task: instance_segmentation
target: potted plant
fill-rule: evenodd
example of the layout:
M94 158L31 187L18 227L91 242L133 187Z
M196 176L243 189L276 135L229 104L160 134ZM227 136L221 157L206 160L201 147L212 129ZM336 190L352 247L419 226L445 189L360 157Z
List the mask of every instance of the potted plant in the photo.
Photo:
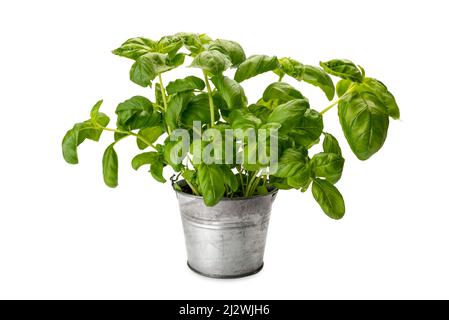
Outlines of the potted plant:
M71 164L78 163L77 147L87 139L97 142L104 131L113 132L114 140L103 152L103 178L108 187L118 186L118 159L114 146L125 138L134 138L140 151L130 163L135 170L147 165L152 176L157 182L166 183L169 169L174 173L171 180L178 199L185 233L189 267L204 275L223 278L249 275L261 269L271 205L279 189L297 189L304 193L308 188L324 212L332 219L341 219L346 211L342 195L335 186L342 174L345 161L336 138L323 130L323 114L337 105L340 123L350 148L360 160L367 160L381 148L386 138L390 118L399 119L399 110L394 97L382 82L365 76L364 69L348 60L336 59L320 63L320 67L303 64L289 57L279 58L274 56L254 55L247 58L241 46L237 42L221 39L213 40L205 34L181 33L163 37L157 41L142 37L129 39L112 53L133 60L130 72L130 80L143 87L151 87L154 92L153 97L134 96L120 103L115 110L117 117L116 126L109 126L110 118L100 111L102 99L93 106L88 120L76 124L63 136L62 147L64 159ZM311 108L308 100L293 84L283 81L288 78L305 82L320 88L332 103L319 112ZM241 84L248 79L267 72L273 73L277 80L267 86L262 92L259 100L249 103ZM163 84L165 74L187 63L195 74ZM321 152L310 154L310 148L321 142ZM340 78L335 87L331 75ZM224 74L235 68L233 76Z

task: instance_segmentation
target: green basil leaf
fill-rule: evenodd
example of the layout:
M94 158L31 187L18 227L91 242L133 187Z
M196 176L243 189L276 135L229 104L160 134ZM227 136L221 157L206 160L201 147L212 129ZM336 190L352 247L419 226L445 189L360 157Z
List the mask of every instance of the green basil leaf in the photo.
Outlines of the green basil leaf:
M232 171L229 166L225 165L220 165L219 167L222 172L222 175L224 183L230 188L232 192L236 192L237 191L239 187L239 183L237 179L237 178Z
M149 126L155 122L160 122L160 116L157 112L153 112L153 105L150 100L142 96L134 96L118 105L115 112L117 115L117 128L125 130L131 130L144 128Z
M215 76L211 79L214 85L218 91L225 101L228 108L230 109L234 109L246 107L247 103L247 99L245 93L243 89L238 82L225 76L219 75L221 76Z
M337 84L336 89L338 97L342 97L348 90L349 88L353 83L351 80L341 79Z
M340 100L338 108L339 119L345 136L354 154L361 160L365 160L369 158L379 150L383 145L387 136L389 121L388 115L384 105L375 95L368 92L352 93L349 97Z
M289 185L286 178L279 178L271 175L269 179L269 184L272 186L276 187L277 189L286 190L292 189L292 186Z
M262 123L262 121L253 114L248 111L244 109L236 109L229 114L229 120L233 129L239 129L258 128Z
M291 58L286 57L284 58L279 59L279 69L273 71L282 77L286 74L290 76L299 81L303 80L304 69L304 65L301 63Z
M399 108L393 95L388 90L386 86L380 81L373 78L365 78L362 85L357 87L357 91L362 92L360 91L365 91L373 93L384 105L386 108L388 115L395 119L399 119L400 115Z
M237 82L241 82L245 80L253 77L260 74L276 69L279 65L277 57L273 56L272 57L264 55L255 55L248 58L239 65L236 71L234 78Z
M303 167L299 168L294 175L290 176L287 177L287 184L296 189L305 188L308 186L311 180L311 171L309 163L306 163Z
M209 50L216 50L228 56L233 66L237 65L244 61L246 57L245 53L242 47L237 42L228 40L220 39L215 40L209 43Z
M335 184L341 177L343 170L345 160L342 156L334 153L328 153L322 152L313 156L311 161L311 165L315 174L315 176L324 178L333 184Z
M148 143L152 144L165 132L163 128L160 126L153 126L155 127L150 127L142 129L139 131L138 136L143 138L144 140L145 138L145 142L138 138L136 139L137 143L139 149L142 150L148 147L150 145L146 143Z
M193 121L199 121L203 124L211 122L210 116L210 112L209 99L208 94L202 93L195 96L188 102L187 106L183 109L181 117L181 121L184 126L188 128L193 128ZM219 119L219 114L218 109L214 103L215 113L215 119Z
M193 76L188 76L182 79L178 79L169 83L166 88L167 94L171 95L176 93L181 92L196 90L202 90L205 88L205 84L203 80L197 77Z
M323 141L323 151L326 153L334 153L341 156L342 154L341 149L337 140L335 137L328 133L323 133L325 137Z
M264 105L254 104L253 104L248 107L248 110L258 118L262 120L263 122L267 122L268 118L272 111L271 109Z
M309 108L309 104L307 100L301 99L295 99L287 102L278 106L272 112L267 119L268 122L273 122L278 123L282 125L280 132L287 132L296 127L300 121L304 114Z
M227 56L220 52L215 50L208 50L202 52L197 56L193 59L191 66L192 67L200 68L208 72L213 75L218 75L230 67L231 62Z
M322 132L323 128L323 122L322 115L318 112L312 109L307 109L299 120L292 124L291 129L288 133L293 138L295 142L303 146L308 147L316 143L320 136ZM281 132L285 132L285 130L281 130Z
M329 75L320 68L308 65L304 66L303 80L308 83L318 87L322 89L329 101L331 101L335 94L335 88L332 80Z
M142 37L133 38L129 39L123 43L120 47L112 51L113 54L135 60L141 56L149 52L153 52L156 48L156 42L150 39Z
M114 143L113 143L107 147L104 153L102 162L103 168L103 175L104 181L106 185L112 188L116 187L118 184L118 159L117 154L114 149Z
M181 125L181 116L183 110L194 96L192 92L181 92L171 96L167 106L167 110L165 114L165 119L167 124L169 128L173 130L177 128Z
M152 164L158 161L160 156L158 152L146 152L136 155L132 160L132 166L134 170L138 170L141 166L148 164Z
M320 62L320 66L328 73L341 78L350 80L356 82L363 82L363 76L360 70L352 61L344 59L335 59L325 62Z
M171 56L175 54L183 45L183 42L181 38L177 35L170 35L168 36L163 36L158 42L156 46L156 48L157 52L170 54Z
M298 99L305 99L301 92L289 84L284 82L274 82L268 86L265 90L263 94L263 100L267 102L270 101L274 101L278 104L282 104L291 100Z
M166 182L166 180L163 176L163 171L164 165L161 159L159 158L160 159L150 164L150 172L152 176L155 180L159 182L164 183Z
M345 210L345 205L344 200L341 194L336 187L329 182L328 181L317 178L313 180L312 189L312 193L315 199L318 203L322 209L330 218L335 219L340 219L344 216Z
M188 151L189 150L184 150L182 149L182 145L183 141L182 140L176 141L170 141L168 137L165 142L165 146L164 150L163 157L166 163L167 163L177 172L181 171L182 167L182 161L185 157ZM174 159L179 160L179 162L173 161L172 160Z
M169 65L168 54L155 53L151 52L138 57L132 66L130 72L130 79L135 83L141 86L145 87L150 86L153 79L159 74L169 70L173 67Z
M194 33L177 33L176 35L180 37L182 40L184 47L191 52L192 56L195 56L202 52L204 48L203 45L202 41L199 35Z
M207 165L203 163L198 166L198 182L201 187L202 194L204 202L207 206L213 206L217 204L222 198L224 194L225 190L225 183L223 177L223 172L218 165L214 164Z
M277 171L273 173L274 176L282 178L286 178L290 176L293 176L298 173L300 169L301 169L306 165L307 161L307 149L300 147L294 148L289 148L284 151L279 159L278 163L278 167Z
M62 144L62 148L63 156L66 162L70 164L78 164L77 145L78 147L78 130L77 128L73 128L69 130L68 130L63 139Z

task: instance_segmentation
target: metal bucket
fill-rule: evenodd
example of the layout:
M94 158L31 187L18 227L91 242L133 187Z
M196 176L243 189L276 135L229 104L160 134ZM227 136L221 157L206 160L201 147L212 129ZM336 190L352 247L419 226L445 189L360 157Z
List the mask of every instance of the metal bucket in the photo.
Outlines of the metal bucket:
M263 258L267 232L272 205L277 193L277 189L273 189L268 194L245 198L225 198L213 207L207 207L204 203L202 197L196 196L176 190L183 224L188 260L188 266L194 271L205 276L217 278L233 278L242 277L254 274L261 270L263 266ZM176 183L181 187L185 185L185 181L181 180Z

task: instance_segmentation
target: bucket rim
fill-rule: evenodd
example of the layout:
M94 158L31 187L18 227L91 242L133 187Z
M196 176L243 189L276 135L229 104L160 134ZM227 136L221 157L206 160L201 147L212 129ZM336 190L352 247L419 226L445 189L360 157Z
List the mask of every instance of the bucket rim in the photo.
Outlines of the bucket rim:
M230 201L247 200L262 197L272 196L276 195L279 189L273 186L269 186L269 188L271 188L268 193L259 195L255 195L247 197L240 197L228 198L224 197L219 201ZM181 194L186 197L192 198L199 199L203 200L203 197L184 192L184 191L177 190L174 185L176 184L180 185L181 184L185 185L187 184L185 180L186 179L182 179L175 182L174 180L172 183L172 187L174 191L178 194Z

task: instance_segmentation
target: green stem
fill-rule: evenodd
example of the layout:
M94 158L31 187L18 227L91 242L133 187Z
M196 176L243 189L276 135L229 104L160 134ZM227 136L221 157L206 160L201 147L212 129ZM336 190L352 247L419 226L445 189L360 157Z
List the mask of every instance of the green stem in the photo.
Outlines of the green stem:
M208 93L209 101L210 114L211 122L211 128L215 127L214 126L215 120L215 115L213 99L212 92L208 77L206 71L203 70L203 73L207 89Z
M184 177L184 179L191 189L194 194L195 195L199 196L200 195L197 189L183 176ZM184 170L183 168L182 175L183 175L184 171Z
M334 102L330 105L322 110L320 113L322 115L331 109L336 105L345 97L350 93L351 93L356 86L353 84L352 84L345 93Z
M161 74L159 72L158 76L159 82L160 85L162 98L164 106L164 113L168 112L167 111L168 106L166 93L162 78ZM166 128L169 135L170 135L171 131L170 127L167 125L166 124Z
M258 172L257 171L253 173L255 174L251 177L251 178L250 182L248 184L246 189L245 196L250 196L250 192L252 188L252 186L257 177Z
M101 127L102 130L108 131L120 133L134 136L138 139L145 143L146 145L150 146L154 149L156 150L156 148L153 144L148 141L143 137L133 132L110 128L105 127Z

